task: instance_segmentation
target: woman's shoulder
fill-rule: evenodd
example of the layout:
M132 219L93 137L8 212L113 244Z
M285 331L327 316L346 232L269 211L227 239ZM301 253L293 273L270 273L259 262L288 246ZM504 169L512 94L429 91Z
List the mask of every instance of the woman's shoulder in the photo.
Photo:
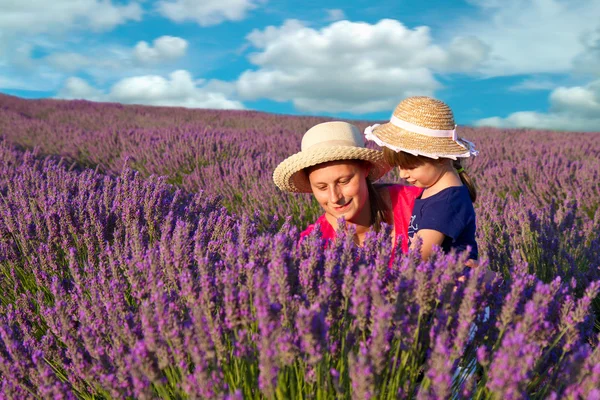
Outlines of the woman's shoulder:
M302 239L309 235L313 232L315 228L319 228L321 235L323 239L333 239L335 236L335 231L331 225L328 221L325 214L323 214L313 223L307 226L305 230L300 233L300 238Z
M422 189L414 186L405 185L401 184L385 184L378 187L378 189L382 195L387 196L390 200L392 204L395 203L398 198L412 199L416 199L422 193Z

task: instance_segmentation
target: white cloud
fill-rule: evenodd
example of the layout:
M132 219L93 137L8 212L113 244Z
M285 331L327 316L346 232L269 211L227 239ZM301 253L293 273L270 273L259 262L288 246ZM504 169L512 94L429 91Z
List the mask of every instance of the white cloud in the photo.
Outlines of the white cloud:
M136 45L133 53L135 58L142 63L157 63L165 61L177 59L185 55L188 45L187 41L179 37L165 36L161 36L153 41L153 47L143 40Z
M337 21L341 20L346 19L346 17L344 11L340 9L328 9L326 10L327 14L327 21Z
M533 77L535 78L525 79L519 83L508 88L511 91L522 92L529 91L550 90L556 88L557 84L552 81L548 79Z
M37 48L35 41L28 40L16 41L9 40L0 42L0 48L5 48L6 52L0 55L0 89L36 91L51 91L55 90L57 84L63 81L64 77L53 68L33 57ZM8 39L12 39L9 35Z
M101 80L106 82L121 78L125 75L140 74L148 71L140 64L134 61L133 48L128 48L107 44L97 45L94 43L83 42L75 46L71 44L65 45L64 48L53 49L54 51L44 57L33 60L38 67L51 69L57 73L62 75L60 82L65 80L65 74L70 75L80 72L85 72L86 75L93 77L96 81ZM49 49L42 49L47 52Z
M62 53L57 53L51 54L45 58L50 64L56 68L61 71L70 72L74 72L83 68L88 67L94 63L93 60L86 56L78 53L70 52L66 52Z
M88 84L85 80L77 77L71 77L66 80L64 87L58 92L57 97L64 99L83 99L95 101L102 101L104 96L102 92Z
M527 111L512 113L507 118L495 117L487 118L477 121L475 125L482 126L507 127L521 127L578 131L600 131L600 79L583 86L567 87L559 87L550 94L550 110L546 113Z
M35 60L36 65L46 64L58 71L71 74L80 71L85 71L87 75L92 76L97 79L110 80L122 78L124 74L143 74L148 72L149 68L156 68L156 64L178 59L185 55L188 45L187 41L181 38L169 36L163 36L154 40L151 46L145 41L139 42L133 49L109 44L98 45L94 43L87 43L67 44L45 57ZM79 50L80 52L69 51L71 48ZM30 64L34 61L29 59Z
M157 5L158 12L165 17L177 22L193 21L202 26L216 25L225 21L239 21L244 19L249 11L257 7L261 0L160 0Z
M554 90L550 96L551 111L555 113L576 113L581 116L600 119L600 80L590 83L583 87L579 86L573 87L560 87ZM600 131L600 125L595 128Z
M192 108L235 109L245 109L244 105L238 101L229 99L226 94L232 91L225 82L213 81L208 82L202 81L194 81L189 71L180 70L172 72L167 78L157 75L151 75L137 76L123 79L113 85L107 93L93 87L85 81L79 78L71 78L66 81L65 85L59 92L57 97L66 99L81 98L96 101L108 101L133 104L139 104L163 106L178 106Z
M4 54L4 52L7 46L6 44L7 42L5 38L3 33L0 30L0 67L2 64L2 58Z
M142 10L139 4L133 2L123 5L113 4L112 0L24 0L20 1L10 0L0 0L0 29L12 32L21 32L33 34L40 33L65 31L75 27L90 29L97 31L109 30L130 20L140 21L142 14Z
M579 73L590 74L597 76L600 76L600 25L595 31L587 32L582 35L581 41L584 47L584 48L580 54L576 56L573 62L575 71Z
M38 76L34 82L27 76L18 76L10 75L4 76L0 75L0 90L14 90L37 91L51 91L55 90L57 81L60 78L55 76L46 74Z
M18 68L31 69L36 67L35 63L31 56L34 46L29 43L20 43L14 47L11 53L8 58L11 65Z
M500 76L535 73L569 73L572 69L574 60L587 52L581 38L598 27L600 19L600 2L596 0L470 0L471 3L479 7L479 15L475 17L467 17L447 26L447 35L473 35L491 47L491 56L480 71L489 76Z
M445 70L450 70L454 72L473 72L482 62L488 58L490 50L488 46L474 36L456 36L450 42L440 69Z
M239 95L246 99L269 98L278 101L291 101L300 110L312 112L351 112L356 114L392 109L401 98L416 94L431 95L440 85L434 77L434 72L457 72L470 69L485 59L487 52L486 46L473 37L458 37L445 49L433 43L428 27L408 28L396 20L382 20L375 24L342 21L336 22L319 30L313 29L296 20L288 20L280 27L269 27L251 32L246 38L258 51L249 56L250 61L260 68L244 72L236 82Z

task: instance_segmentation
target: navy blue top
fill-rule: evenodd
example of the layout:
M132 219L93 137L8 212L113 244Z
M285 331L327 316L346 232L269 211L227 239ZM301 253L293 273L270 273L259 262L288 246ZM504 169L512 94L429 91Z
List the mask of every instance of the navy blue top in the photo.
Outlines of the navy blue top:
M478 260L478 247L475 239L476 223L475 212L467 187L463 185L459 187L449 187L425 199L418 197L415 201L413 211L408 229L409 242L412 242L415 233L421 229L430 229L443 233L445 237L441 245L444 252L448 252L453 248L460 252L466 250L467 246L471 246L470 258Z

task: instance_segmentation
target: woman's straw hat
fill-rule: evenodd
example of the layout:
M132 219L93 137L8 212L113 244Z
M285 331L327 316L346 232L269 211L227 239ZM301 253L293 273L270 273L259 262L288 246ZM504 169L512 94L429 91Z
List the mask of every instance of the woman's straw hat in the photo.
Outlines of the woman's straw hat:
M363 136L357 127L346 122L334 121L319 124L311 128L304 134L301 144L301 151L287 158L278 165L273 174L273 179L275 183L281 190L291 192L308 193L312 192L307 175L303 170L308 167L327 162L345 160L363 160L372 164L368 177L373 181L378 179L392 168L385 162L381 151L365 148Z
M467 157L478 154L472 143L462 138L457 138L456 127L452 111L448 105L441 101L426 96L416 96L407 98L398 104L394 111L389 123L367 127L365 131L365 139L374 141L380 146L389 148L397 152L401 151L415 155L420 155L435 159L442 158L449 158L454 159Z

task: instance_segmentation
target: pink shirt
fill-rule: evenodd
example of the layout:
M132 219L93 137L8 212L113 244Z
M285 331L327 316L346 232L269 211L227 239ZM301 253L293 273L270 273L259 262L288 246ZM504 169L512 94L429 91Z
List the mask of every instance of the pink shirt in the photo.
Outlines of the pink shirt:
M395 233L396 237L401 236L402 238L401 246L402 252L408 252L408 228L415 199L421 194L422 189L416 187L397 184L386 186L389 192L392 206ZM335 239L336 233L334 229L323 214L312 224L307 227L300 235L300 241L312 232L316 226L320 227L322 239L332 240ZM393 246L397 245L396 239Z

